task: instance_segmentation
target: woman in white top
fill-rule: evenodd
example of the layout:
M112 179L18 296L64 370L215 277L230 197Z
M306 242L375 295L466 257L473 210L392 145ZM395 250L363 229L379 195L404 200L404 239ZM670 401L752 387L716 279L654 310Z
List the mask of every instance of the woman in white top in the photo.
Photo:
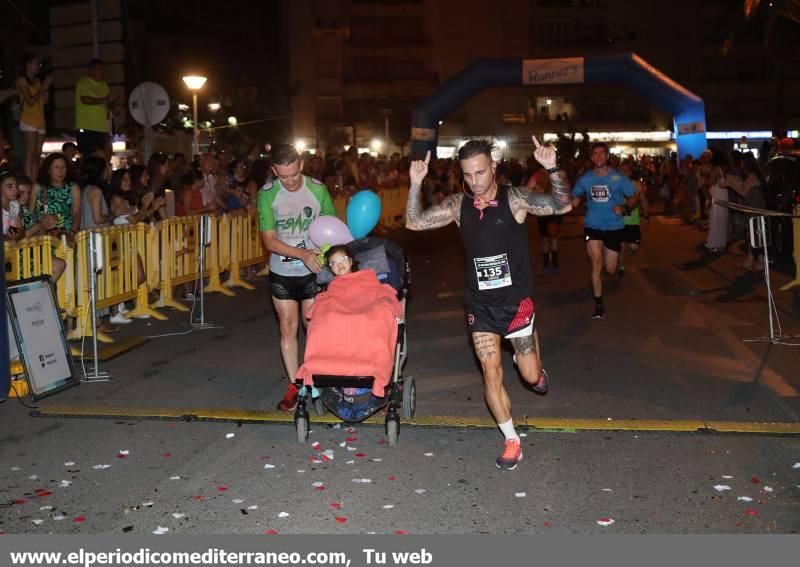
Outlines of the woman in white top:
M728 242L728 208L718 202L727 204L728 198L728 189L720 185L724 176L723 170L728 164L725 154L715 151L711 160L712 169L711 173L713 181L709 180L710 188L710 194L712 202L708 228L706 246L712 253L717 254L725 250Z
M2 200L3 224L3 234L4 240L9 240L16 241L24 236L24 230L22 230L22 223L20 213L21 209L17 199L18 195L17 180L14 174L8 171L0 171L0 193Z

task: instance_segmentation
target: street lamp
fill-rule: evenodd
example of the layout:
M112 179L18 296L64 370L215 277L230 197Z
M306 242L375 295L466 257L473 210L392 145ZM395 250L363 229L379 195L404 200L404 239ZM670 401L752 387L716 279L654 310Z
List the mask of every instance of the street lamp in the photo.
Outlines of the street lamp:
M199 131L198 120L197 97L197 92L207 81L206 77L200 76L193 75L189 76L184 76L183 80L187 87L192 91L193 97L193 125L194 129L193 142L193 155L199 154Z

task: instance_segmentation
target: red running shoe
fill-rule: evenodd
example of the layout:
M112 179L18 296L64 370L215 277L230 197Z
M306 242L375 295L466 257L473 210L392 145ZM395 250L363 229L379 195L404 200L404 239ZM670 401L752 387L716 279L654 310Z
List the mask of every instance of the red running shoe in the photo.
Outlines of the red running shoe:
M504 450L501 456L496 459L496 466L501 469L508 470L514 470L521 459L523 455L521 450L520 441L516 439L509 439L505 441Z
M282 411L291 412L296 409L298 401L298 394L299 390L295 384L290 383L282 400L277 405L277 409Z

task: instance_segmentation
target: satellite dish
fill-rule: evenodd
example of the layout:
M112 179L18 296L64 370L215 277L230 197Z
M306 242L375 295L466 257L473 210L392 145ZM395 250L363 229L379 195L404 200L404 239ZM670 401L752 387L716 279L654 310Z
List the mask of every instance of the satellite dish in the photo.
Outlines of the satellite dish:
M146 127L151 127L159 123L167 116L170 107L170 103L168 95L164 88L157 84L152 82L144 82L133 89L129 98L129 111L133 118L140 124Z

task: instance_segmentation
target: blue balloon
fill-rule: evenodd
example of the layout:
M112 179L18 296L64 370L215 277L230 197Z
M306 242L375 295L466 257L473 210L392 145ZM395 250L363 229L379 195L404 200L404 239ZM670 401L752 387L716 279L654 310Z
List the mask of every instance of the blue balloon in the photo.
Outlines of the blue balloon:
M377 194L370 190L362 190L355 194L350 201L347 207L346 215L348 227L354 239L364 238L374 229L380 219L382 206L381 201Z

